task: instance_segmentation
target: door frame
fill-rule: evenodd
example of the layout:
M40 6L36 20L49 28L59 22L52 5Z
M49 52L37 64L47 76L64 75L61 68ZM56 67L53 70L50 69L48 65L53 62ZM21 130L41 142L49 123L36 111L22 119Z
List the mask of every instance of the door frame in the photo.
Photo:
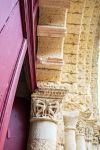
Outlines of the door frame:
M36 80L35 63L35 58L36 44L34 38L35 36L36 38L36 31L34 34L33 29L33 18L34 20L34 22L37 15L38 5L37 0L34 7L33 7L32 5L32 0L20 0L20 7L21 7L23 11L21 11L22 28L23 32L23 36L24 38L21 49L20 49L16 64L15 65L13 69L13 74L10 81L9 87L7 92L6 97L4 100L4 102L0 118L0 150L3 150L3 148L5 140L8 127L10 118L11 112L13 105L14 100L17 87L21 70L25 56L26 54L27 58L27 65L29 70L28 77L29 75L29 80L30 84L31 92L35 90L34 89L38 88L37 87ZM37 23L35 21L35 25L34 28L37 28L36 27ZM34 13L33 9L34 8L35 12ZM35 30L37 29L34 29Z

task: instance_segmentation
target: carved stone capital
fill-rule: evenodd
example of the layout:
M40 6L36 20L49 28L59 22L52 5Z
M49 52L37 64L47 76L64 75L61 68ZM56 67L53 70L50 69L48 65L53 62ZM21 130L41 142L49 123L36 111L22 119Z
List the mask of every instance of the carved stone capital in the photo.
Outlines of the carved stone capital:
M65 130L75 130L76 129L76 125L78 121L79 113L78 111L74 111L70 112L64 112L64 118L65 132L67 131Z
M63 97L65 96L66 91L64 87L60 85L54 84L38 83L38 89L36 89L34 93L33 93L31 97L32 97L31 104L31 121L42 120L50 120L56 122L59 118L59 114L61 109Z
M99 140L98 137L94 136L93 137L93 142L91 142L95 145L98 145L99 144Z
M80 120L79 120L76 126L76 135L80 135L84 136L85 134L85 122Z
M93 140L93 128L90 126L86 126L85 133L85 138L87 142L92 142Z
M99 129L97 125L96 124L93 128L93 133L94 131L93 138L93 143L94 145L98 145L99 143L99 136L100 132L99 134Z

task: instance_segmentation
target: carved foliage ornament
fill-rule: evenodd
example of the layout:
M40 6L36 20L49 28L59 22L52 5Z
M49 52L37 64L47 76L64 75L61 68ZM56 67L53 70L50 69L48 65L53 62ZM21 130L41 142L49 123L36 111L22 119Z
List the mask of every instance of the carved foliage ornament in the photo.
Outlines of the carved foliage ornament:
M58 101L54 101L50 102L46 100L45 101L43 100L32 100L32 104L31 115L33 119L33 117L40 118L44 118L42 117L47 118L45 117L49 118L54 119L58 113L60 108L60 105Z
M86 141L88 141L92 142L93 140L93 128L89 126L87 126L85 132L86 137Z
M76 132L77 135L85 135L85 126L83 122L81 121L79 121L76 126L77 129Z
M93 144L97 145L99 142L99 133L100 135L99 131L98 126L95 125L93 129L94 133L93 138Z
M31 104L32 102L31 107L31 118L32 120L38 118L43 119L41 118L50 119L57 119L58 121L59 114L62 106L62 102L64 97L66 93L66 91L65 87L64 87L60 84L61 85L52 84L54 85L50 84L38 83L38 89L35 90L31 97L32 97Z

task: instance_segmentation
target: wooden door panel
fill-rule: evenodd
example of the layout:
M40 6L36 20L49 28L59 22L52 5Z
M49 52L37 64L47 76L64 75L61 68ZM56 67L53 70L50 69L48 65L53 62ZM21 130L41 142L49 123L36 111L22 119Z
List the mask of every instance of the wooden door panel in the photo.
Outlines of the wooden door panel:
M8 89L10 83L9 83L15 66L18 56L20 50L22 45L23 39L22 31L21 20L20 15L19 4L18 2L15 8L12 12L10 16L8 21L7 22L5 27L1 33L0 36L0 56L3 56L1 57L0 58L0 89L0 112L1 110L1 106L3 103L4 98L5 100L6 93Z
M29 73L31 91L33 91L36 87L35 63L35 53L36 45L35 47L36 35L36 18L34 17L37 17L36 12L33 18L32 17L32 9L37 10L35 8L37 1L34 3L34 7L31 8L32 5L31 4L32 0L21 0L22 4L21 2L20 5L18 0L1 0L0 5L0 150L3 150L4 144L5 139L8 127L9 120L15 95L18 82L22 66L25 56L26 54L27 56L27 62L29 70L28 75ZM34 26L32 23L33 19L34 21ZM31 6L29 8L28 7L30 4ZM26 6L24 2L26 1ZM25 10L23 11L19 12L21 11L19 10ZM10 135L10 131L9 134L7 135ZM34 15L34 10L33 13ZM33 39L34 36L34 41Z
M14 103L12 110L12 111L11 115L8 129L6 138L4 148L4 150L26 150L27 145L28 133L29 124L30 108L30 103L27 99L19 98L15 98Z
M19 0L0 0L0 31L4 25L6 22L6 21L12 10L16 4L16 2Z

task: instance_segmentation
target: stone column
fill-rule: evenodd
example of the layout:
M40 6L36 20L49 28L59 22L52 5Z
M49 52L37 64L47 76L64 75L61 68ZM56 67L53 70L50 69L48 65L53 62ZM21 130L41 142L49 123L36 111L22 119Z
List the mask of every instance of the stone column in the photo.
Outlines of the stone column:
M84 122L80 121L78 122L76 128L77 126L76 135L76 150L86 150L86 146L85 137L85 126Z
M79 112L77 111L72 111L68 112L64 112L64 118L65 132L65 144L64 142L65 145L64 146L65 150L76 150L76 142L75 135L76 125L78 121Z
M87 126L86 129L85 133L86 147L87 150L93 150L92 142L93 140L93 128L91 126Z
M40 84L38 89L32 94L31 107L30 132L29 134L28 147L27 149L30 150L56 150L57 148L57 122L59 118L60 113L60 109L62 102L63 97L65 93L65 90L60 88L57 84L57 86L43 85Z

